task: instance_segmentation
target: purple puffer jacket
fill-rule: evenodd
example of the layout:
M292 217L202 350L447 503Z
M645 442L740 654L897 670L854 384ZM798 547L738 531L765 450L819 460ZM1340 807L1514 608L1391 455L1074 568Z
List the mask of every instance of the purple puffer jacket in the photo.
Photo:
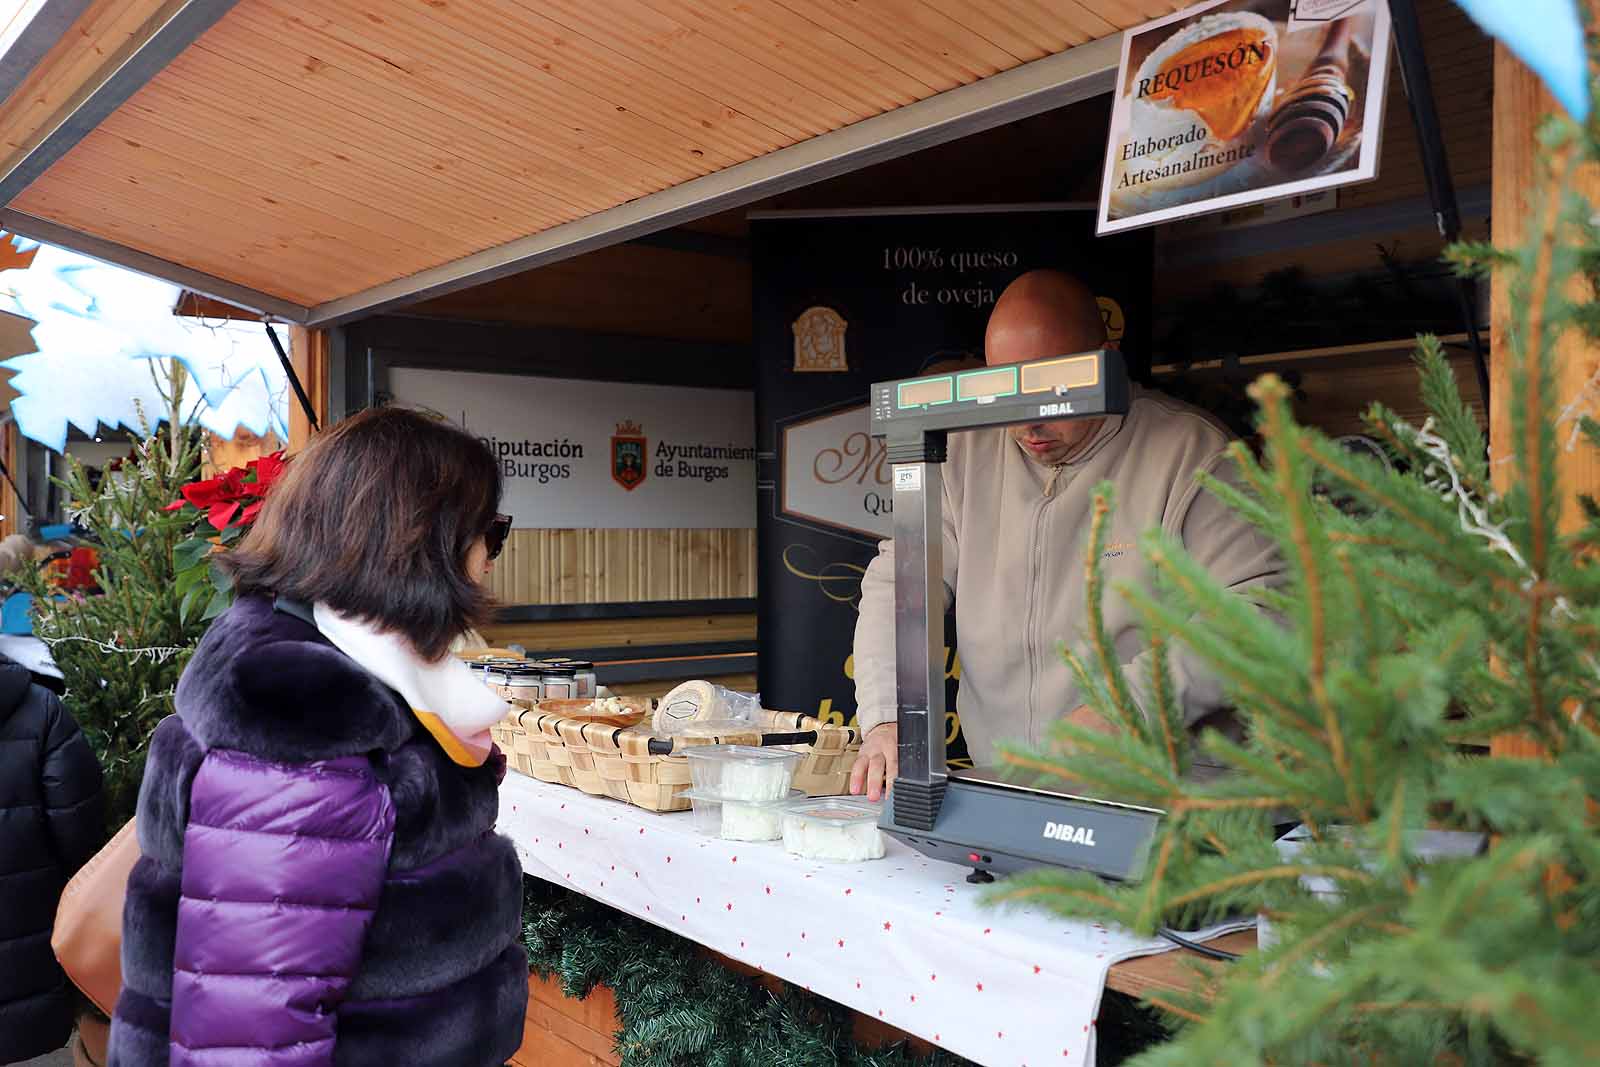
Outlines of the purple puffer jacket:
M178 713L161 724L153 739L139 806L140 859L131 876L124 918L124 988L112 1026L109 1067L389 1067L500 1067L520 1045L527 999L527 964L520 943L521 871L510 843L493 832L503 758L474 769L454 765L395 694L325 641L312 626L258 598L244 598L211 628L178 687Z

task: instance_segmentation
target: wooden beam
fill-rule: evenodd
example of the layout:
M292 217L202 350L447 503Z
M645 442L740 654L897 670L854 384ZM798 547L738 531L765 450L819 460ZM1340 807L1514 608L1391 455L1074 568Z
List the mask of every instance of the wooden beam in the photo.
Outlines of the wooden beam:
M292 327L290 333L290 362L311 403L318 426L326 426L328 414L330 351L331 334L325 330ZM291 389L289 401L289 434L288 450L291 454L300 451L308 444L313 432L311 423Z
M1541 121L1558 107L1536 76L1504 47L1497 43L1494 64L1493 180L1492 237L1495 246L1512 248L1524 238L1527 196L1548 177L1542 172L1536 134ZM1497 276L1492 294L1490 450L1495 487L1504 492L1516 471L1502 460L1511 453L1512 401L1509 340L1511 310L1506 280ZM1572 503L1578 493L1600 494L1600 455L1590 448L1558 452L1562 530L1571 530L1581 522L1581 513ZM1600 367L1600 349L1585 343L1581 337L1570 333L1558 348L1557 394L1563 398L1577 398ZM1499 736L1491 741L1493 755L1536 756L1540 748L1524 736ZM1593 198L1600 198L1600 173L1588 167L1574 176L1575 186ZM1584 413L1597 414L1591 403Z
M0 484L0 539L21 531L25 526L21 503L9 481ZM18 472L19 437L15 422L9 419L0 430L0 447L6 469L10 471L13 479L25 476L25 472Z

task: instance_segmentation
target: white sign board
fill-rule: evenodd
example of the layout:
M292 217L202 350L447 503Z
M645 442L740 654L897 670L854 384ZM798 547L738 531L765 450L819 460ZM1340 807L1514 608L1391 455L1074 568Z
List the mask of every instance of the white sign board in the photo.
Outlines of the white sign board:
M1384 0L1211 0L1124 32L1096 232L1103 234L1370 180L1377 174L1389 51L1390 16Z
M891 537L893 508L890 472L884 441L870 437L870 408L864 404L821 416L789 423L781 427L783 514L879 539Z
M436 411L485 441L500 461L506 490L502 510L512 515L516 528L753 528L756 524L756 468L754 398L750 391L685 388L413 368L391 368L389 385L396 404Z

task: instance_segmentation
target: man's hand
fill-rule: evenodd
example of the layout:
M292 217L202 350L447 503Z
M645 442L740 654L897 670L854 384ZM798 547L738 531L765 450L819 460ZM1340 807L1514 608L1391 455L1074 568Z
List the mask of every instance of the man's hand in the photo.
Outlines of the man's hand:
M1118 727L1107 720L1089 706L1083 705L1077 708L1067 716L1067 721L1077 726L1103 734L1114 734L1118 732Z
M860 795L864 790L869 801L876 802L883 797L886 786L894 782L898 769L898 722L890 721L875 726L866 736L851 771L849 790L852 795Z

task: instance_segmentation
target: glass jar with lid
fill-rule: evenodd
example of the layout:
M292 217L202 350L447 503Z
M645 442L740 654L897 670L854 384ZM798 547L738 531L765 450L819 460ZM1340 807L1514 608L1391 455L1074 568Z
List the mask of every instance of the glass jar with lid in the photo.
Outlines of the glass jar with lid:
M577 672L571 667L561 665L551 664L542 668L541 679L544 699L578 699L577 686Z

